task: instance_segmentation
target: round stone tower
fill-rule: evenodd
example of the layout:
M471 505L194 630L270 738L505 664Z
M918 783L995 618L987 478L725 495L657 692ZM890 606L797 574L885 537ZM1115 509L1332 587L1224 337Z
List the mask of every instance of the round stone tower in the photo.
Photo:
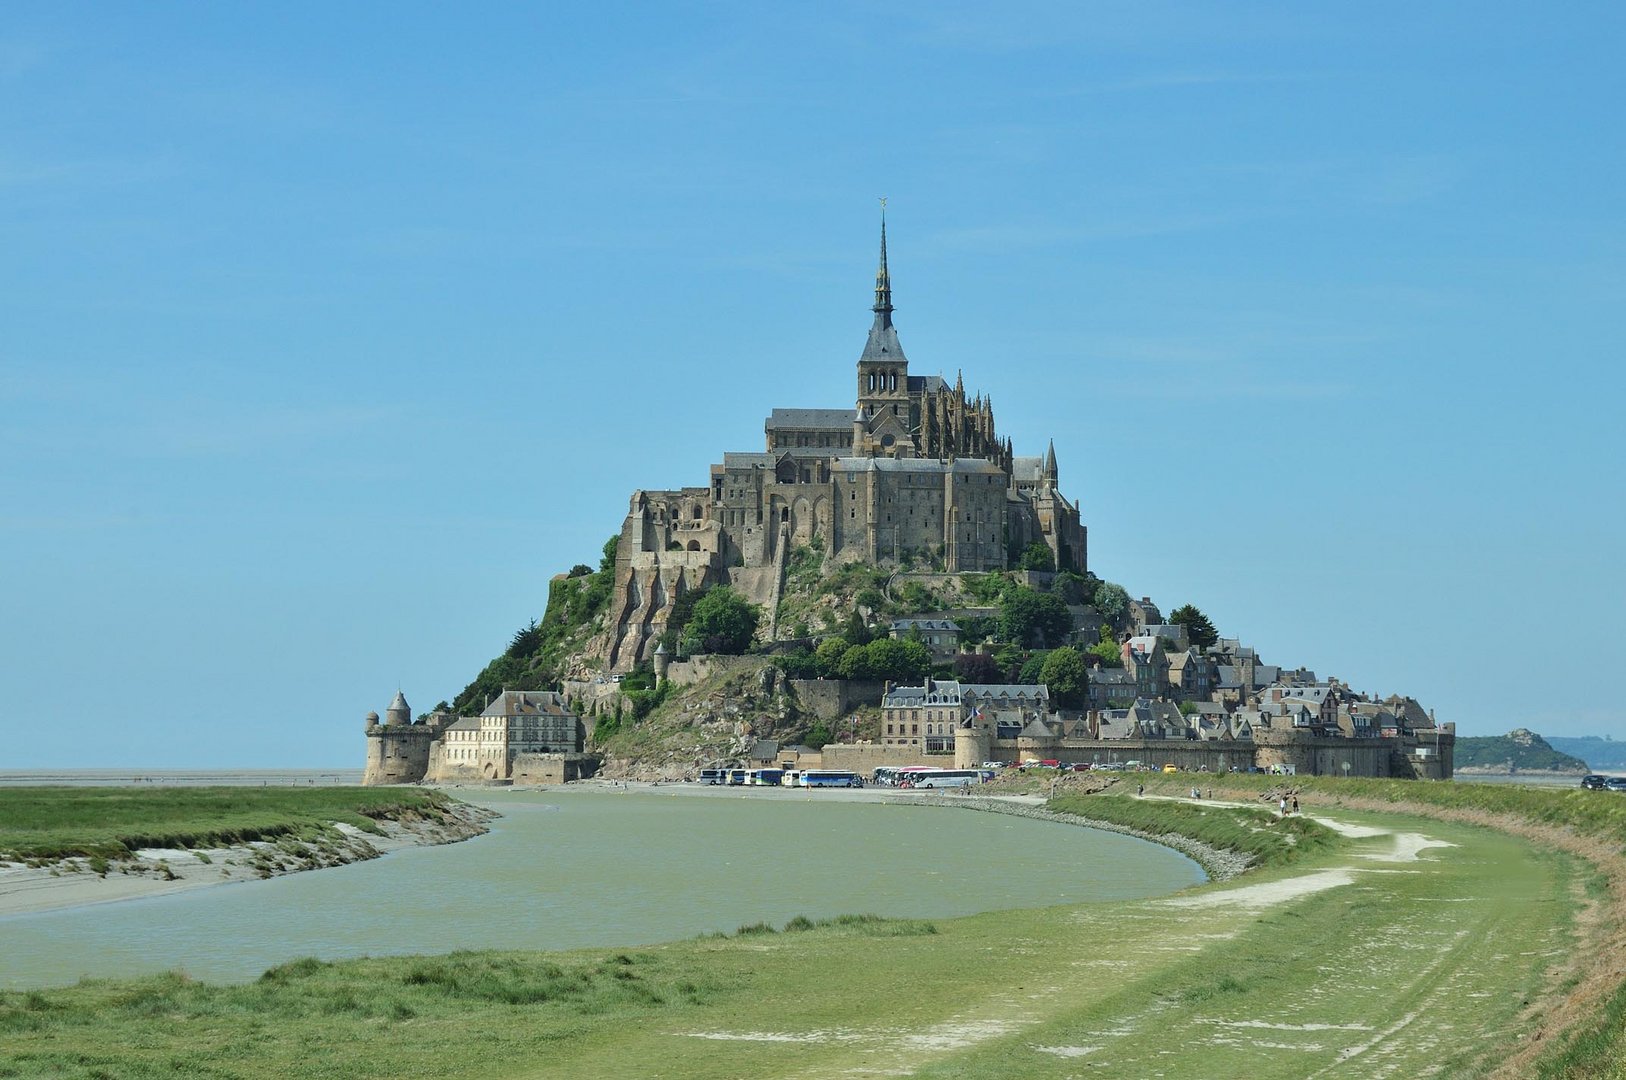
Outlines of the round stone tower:
M389 726L396 726L407 725L411 723L411 711L402 691L398 690L387 709L385 723Z

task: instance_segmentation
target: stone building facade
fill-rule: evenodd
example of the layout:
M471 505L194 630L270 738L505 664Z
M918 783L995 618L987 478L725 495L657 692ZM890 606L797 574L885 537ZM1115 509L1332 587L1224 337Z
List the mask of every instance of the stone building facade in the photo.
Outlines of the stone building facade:
M506 691L488 704L482 715L462 718L441 711L414 722L402 692L398 691L381 724L376 713L368 713L366 728L368 748L363 784L430 783L526 784L561 783L593 774L598 760L583 753L584 733L582 722L560 694L543 691Z
M1058 569L1087 570L1087 535L1077 505L1061 494L1053 444L1043 457L1016 458L1010 440L998 434L991 399L935 375L913 375L895 329L884 220L871 328L857 365L855 409L775 409L765 421L762 452L728 452L711 468L708 486L634 493L618 540L612 620L603 654L611 671L625 671L650 658L672 603L686 590L728 583L771 613L777 608L789 551L798 546L813 548L829 559L879 565L915 563L954 572L1001 570L1035 540L1048 545Z

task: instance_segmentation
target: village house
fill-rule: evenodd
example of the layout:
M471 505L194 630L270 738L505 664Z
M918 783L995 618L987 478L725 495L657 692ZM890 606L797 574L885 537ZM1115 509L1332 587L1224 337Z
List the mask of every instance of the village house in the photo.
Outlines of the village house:
M892 621L888 629L888 635L895 640L906 640L918 633L918 638L927 648L935 664L951 663L960 650L961 629L954 621L917 618L905 618Z

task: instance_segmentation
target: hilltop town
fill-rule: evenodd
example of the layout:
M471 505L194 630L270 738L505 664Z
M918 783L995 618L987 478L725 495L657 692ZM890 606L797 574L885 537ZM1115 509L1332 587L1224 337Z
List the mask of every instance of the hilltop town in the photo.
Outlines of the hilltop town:
M856 367L854 408L774 408L765 421L763 449L724 453L703 484L672 490L638 490L596 568L581 563L553 580L546 609L453 700L415 718L403 695L366 717L367 782L562 783L595 773L685 779L704 766L789 763L866 772L884 766L1035 760L1094 765L1137 761L1207 772L1263 770L1321 775L1450 778L1455 731L1409 695L1368 693L1301 667L1271 664L1189 604L1168 611L1092 573L1079 504L1063 495L1053 440L1041 455L1018 456L1013 440L997 431L992 398L938 375L912 374L896 329L883 219L871 325Z

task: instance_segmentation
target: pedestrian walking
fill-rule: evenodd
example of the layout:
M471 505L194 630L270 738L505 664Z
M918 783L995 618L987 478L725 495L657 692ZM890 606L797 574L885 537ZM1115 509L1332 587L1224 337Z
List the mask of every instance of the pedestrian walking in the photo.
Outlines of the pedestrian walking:
M1137 784L1137 797L1142 797L1144 793L1144 783Z
M1288 810L1288 802L1287 798L1284 794L1279 801L1279 808L1280 816L1285 817Z
M1300 809L1298 797L1296 793L1292 798L1292 811L1295 815L1298 814Z

